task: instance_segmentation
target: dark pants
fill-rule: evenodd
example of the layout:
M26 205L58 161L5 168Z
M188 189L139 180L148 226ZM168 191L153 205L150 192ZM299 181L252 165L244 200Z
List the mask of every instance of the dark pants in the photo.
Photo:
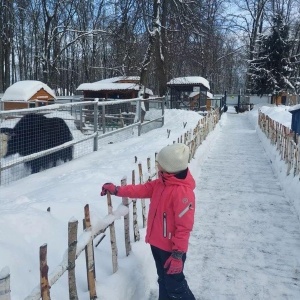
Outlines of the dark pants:
M170 257L171 253L160 249L154 246L151 246L152 253L154 258L157 270L158 277L159 291L159 300L169 300L173 299L188 300L196 300L188 285L183 272L178 274L168 275L164 267L166 260ZM186 259L186 253L183 256L183 264Z

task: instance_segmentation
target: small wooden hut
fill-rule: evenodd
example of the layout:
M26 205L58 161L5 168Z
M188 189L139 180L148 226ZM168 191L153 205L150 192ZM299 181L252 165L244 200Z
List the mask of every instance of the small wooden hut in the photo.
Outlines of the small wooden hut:
M170 92L170 108L177 108L200 111L207 110L207 104L208 92L210 89L209 82L205 78L198 76L190 76L186 77L181 77L175 78L171 80L167 83L167 87L169 88Z
M151 90L144 87L139 84L140 78L139 76L122 76L118 77L114 77L91 83L83 83L78 86L77 91L82 91L85 99L89 100L97 98L104 99L130 99L139 97L144 94L145 94L144 98L150 98L148 97L154 94Z
M153 92L149 89L139 84L140 80L140 76L121 76L119 77L114 77L91 83L84 83L78 86L77 91L81 91L85 100L89 101L98 98L99 101L104 100L112 100L132 99L142 97L147 99L151 96L153 96ZM130 118L134 117L136 110L135 103L125 102L127 103L120 103L116 105L112 106L108 106L104 109L106 114L115 114L120 112L125 116ZM149 109L149 104L148 100L143 102L147 112ZM85 119L92 121L90 117L88 117ZM91 109L87 107L87 111ZM142 118L143 120L143 113Z
M39 81L31 80L25 80L23 81L19 81L15 83L8 88L3 95L1 99L1 106L3 110L9 110L29 108L42 106L54 103L56 99L55 95L51 88L45 84Z
M190 109L193 110L198 110L198 104L201 96L200 92L192 92L189 96L190 105ZM213 95L209 92L207 92L206 104L206 108L208 111L211 110L212 105Z
M280 105L289 105L287 106L295 105L299 103L299 96L294 94L290 94L286 92L281 92L277 95L272 95L271 99L271 103L273 104Z

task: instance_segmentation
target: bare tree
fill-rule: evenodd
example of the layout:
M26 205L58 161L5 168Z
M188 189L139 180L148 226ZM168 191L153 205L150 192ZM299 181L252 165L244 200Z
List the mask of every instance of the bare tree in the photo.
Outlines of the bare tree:
M13 8L13 1L7 0L1 0L0 3L1 10L0 11L0 32L1 36L0 43L0 92L6 89L10 84L11 70L11 65L10 60L12 48L13 40L13 25L14 21Z
M0 84L2 92L12 83L18 80L35 79L43 81L64 94L73 94L80 83L95 81L112 76L140 74L142 84L151 88L159 95L165 95L167 90L166 84L171 78L185 76L202 76L210 80L212 92L221 93L225 90L237 91L244 84L246 71L246 62L255 56L259 46L256 41L259 34L268 29L269 23L275 11L283 10L291 29L291 34L295 40L292 51L294 65L298 67L299 41L299 0L235 0L236 8L233 8L233 0L195 0L191 1L171 0L167 1L157 0L62 0L0 0L0 28L2 37L0 41ZM295 67L294 78L300 74Z

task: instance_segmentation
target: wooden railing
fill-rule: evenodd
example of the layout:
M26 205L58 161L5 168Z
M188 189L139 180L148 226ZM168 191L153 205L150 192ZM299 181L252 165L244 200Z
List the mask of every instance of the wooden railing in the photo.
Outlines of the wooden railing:
M293 174L293 176L299 176L300 168L300 143L299 134L295 133L289 128L272 119L267 115L259 111L258 119L258 123L261 129L265 134L272 144L275 145L280 154L282 160L286 163L287 167L287 175Z
M50 300L50 289L67 270L68 272L69 299L78 299L75 272L75 261L83 251L85 251L86 261L87 283L90 299L95 299L100 296L97 295L96 286L94 254L94 248L98 246L105 236L105 232L109 227L111 243L112 263L112 269L114 274L118 269L118 250L115 232L114 222L122 216L124 217L124 235L126 255L129 256L131 249L129 215L131 202L132 204L133 230L134 242L140 241L140 235L138 222L137 203L140 202L142 210L142 227L145 227L147 221L145 199L138 201L135 199L122 198L122 204L117 210L113 211L112 199L110 194L107 195L108 214L102 221L103 226L100 228L92 228L89 207L88 203L84 208L83 231L79 237L77 237L78 227L78 220L73 218L68 221L68 238L67 249L60 264L54 270L51 274L48 274L47 255L47 244L40 246L40 282L24 300L38 300L36 299ZM184 143L190 147L190 162L194 156L197 149L215 127L219 120L219 114L217 110L209 113L199 121L196 127L182 135L173 143L179 142ZM137 157L134 159L137 164L139 183L143 183L157 178L157 169L151 165L151 158L147 157L147 172L143 172L142 163L137 163ZM5 267L0 273L0 300L10 300L10 275L9 268ZM135 170L132 171L131 185L136 183L136 175ZM121 181L121 185L127 185L127 179L125 176ZM94 239L100 235L102 235L96 245L94 246ZM154 153L154 160L155 158L157 153ZM183 123L183 128L187 125ZM170 133L168 130L168 137Z

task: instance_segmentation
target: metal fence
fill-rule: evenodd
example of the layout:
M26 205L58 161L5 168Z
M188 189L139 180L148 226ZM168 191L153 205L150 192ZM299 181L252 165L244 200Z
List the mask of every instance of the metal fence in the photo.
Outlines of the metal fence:
M61 164L98 150L104 144L119 142L134 136L138 136L151 130L162 126L164 122L164 98L160 98L116 100L102 99L83 99L86 101L50 105L38 108L4 111L0 111L0 125L1 129L0 140L0 184L4 185L10 182Z

